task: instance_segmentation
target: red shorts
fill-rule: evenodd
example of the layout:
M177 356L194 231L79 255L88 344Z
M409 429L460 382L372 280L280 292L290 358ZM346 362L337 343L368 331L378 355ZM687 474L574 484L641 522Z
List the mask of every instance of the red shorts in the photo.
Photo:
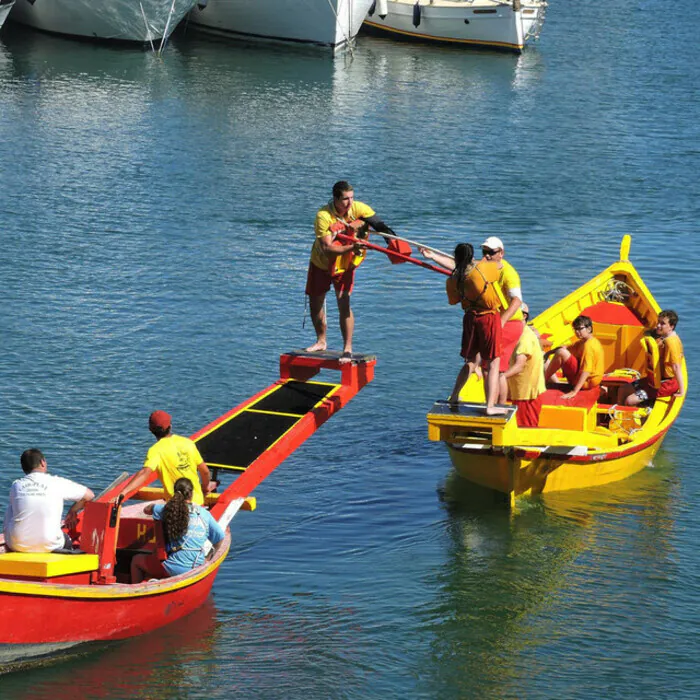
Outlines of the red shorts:
M342 275L332 276L324 270L310 262L307 276L307 280L305 293L310 296L321 296L327 293L332 283L337 293L349 295L353 290L355 267L351 268L343 273Z
M502 330L500 318L497 313L492 313L477 315L471 312L464 313L461 354L466 361L471 362L475 360L477 354L481 354L482 362L489 362L502 354Z
M561 369L564 376L573 389L577 382L579 377L580 364L578 359L571 354L568 359L563 363ZM592 387L590 376L583 385L582 389L587 390L591 390L598 387L599 383Z
M661 398L674 395L679 390L679 386L677 378L670 378L662 381L658 389L651 387L646 379L642 380L636 384L636 389L635 394L643 401L653 401L657 398Z
M661 385L658 390L656 394L656 398L661 398L671 396L678 392L680 388L676 377L668 379L662 380Z
M520 320L509 320L502 328L502 351L500 355L500 371L504 372L509 368L510 359L521 336L524 328L524 322Z
M579 372L579 361L574 355L570 354L569 358L562 364L561 369L566 380L574 387L577 381Z
M536 398L528 400L513 400L512 403L517 407L516 418L518 427L537 427L542 406L541 395Z

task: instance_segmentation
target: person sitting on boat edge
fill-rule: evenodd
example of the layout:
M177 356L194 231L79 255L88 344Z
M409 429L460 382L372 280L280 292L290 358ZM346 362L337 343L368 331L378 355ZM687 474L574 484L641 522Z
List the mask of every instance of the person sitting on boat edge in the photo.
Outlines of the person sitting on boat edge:
M6 548L16 552L48 552L66 550L72 550L71 538L61 529L61 521L65 500L74 502L65 517L65 525L72 528L76 523L78 513L87 502L94 499L94 493L88 488L71 480L48 473L47 461L40 449L30 448L22 453L20 461L25 476L14 481L10 489L10 494L4 522L4 533Z
M531 327L526 325L511 356L509 366L501 375L507 382L509 399L517 407L516 418L518 427L537 427L541 410L541 396L546 390L544 375L544 361L539 338Z
M225 536L224 531L206 508L193 504L193 483L190 479L183 477L176 480L173 486L173 497L165 503L150 503L144 507L144 514L152 515L154 520L162 521L166 545L167 558L161 563L154 554L138 554L133 557L131 564L131 581L134 585L148 578L161 578L175 576L187 572L204 563L206 559L205 546L208 541L212 543L215 553Z
M499 313L501 306L500 297L493 285L498 281L499 272L495 263L488 261L473 262L474 249L469 243L461 243L456 246L454 254L455 268L445 284L449 305L461 304L464 310L461 353L465 363L461 368L450 396L450 402L457 402L462 388L467 381L476 363L477 354L481 356L481 360L488 369L485 391L486 395L486 413L490 415L501 414L505 409L496 407L499 391L499 366L501 350L501 337L502 329Z
M520 277L514 267L504 258L505 248L501 239L495 236L489 236L481 245L482 254L485 260L495 262L499 270L499 285L504 296L507 307L501 310L500 316L502 327L502 353L500 357L500 386L499 403L505 403L508 393L508 385L506 380L502 375L506 370L513 352L521 336L525 323L522 309L523 303L523 298Z
M311 251L305 292L309 299L310 315L316 334L316 342L307 348L307 352L325 351L327 347L327 323L324 305L325 297L332 284L336 294L341 332L343 339L343 352L340 363L351 362L354 325L354 317L350 304L350 299L354 283L355 267L351 265L348 269L335 274L331 272L332 265L338 257L352 251L359 253L364 246L361 242L350 244L335 245L336 234L332 229L338 222L347 223L362 220L378 232L394 233L377 215L371 207L354 199L354 189L349 182L342 180L334 184L332 190L332 199L317 211L314 226L315 238Z
M593 323L591 318L581 314L573 320L572 325L577 341L565 347L559 347L546 354L551 356L545 367L545 380L548 381L560 368L571 386L571 390L562 395L562 399L572 399L582 390L597 389L600 385L604 371L604 352L599 340L593 336Z
M150 481L151 475L155 472L169 498L173 496L175 481L180 477L188 477L192 482L194 487L193 502L198 505L204 504L204 495L214 490L218 486L216 482L211 481L209 468L203 460L194 442L188 438L172 433L172 418L166 411L156 410L149 417L149 429L156 439L156 443L148 451L143 468L132 477L122 488L121 495L138 490Z
M657 317L656 331L660 348L659 359L661 370L661 381L658 389L651 386L648 379L644 378L624 387L619 398L620 402L630 406L636 406L644 402L653 401L657 398L671 396L682 397L685 393L684 379L682 371L682 361L684 353L682 342L675 329L678 322L678 314L672 310L662 310Z

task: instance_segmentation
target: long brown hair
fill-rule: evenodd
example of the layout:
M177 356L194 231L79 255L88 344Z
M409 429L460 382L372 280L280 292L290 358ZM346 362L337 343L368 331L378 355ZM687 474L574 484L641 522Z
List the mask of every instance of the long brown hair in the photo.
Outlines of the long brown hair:
M193 494L193 486L190 479L183 477L175 481L173 489L174 491L173 497L165 504L163 511L163 523L166 540L170 543L174 542L184 537L188 529L189 521L189 510L188 503L191 499Z
M472 245L468 243L460 243L455 247L454 255L455 267L452 273L455 280L460 297L465 297L464 288L465 276L470 267L473 263L474 250Z

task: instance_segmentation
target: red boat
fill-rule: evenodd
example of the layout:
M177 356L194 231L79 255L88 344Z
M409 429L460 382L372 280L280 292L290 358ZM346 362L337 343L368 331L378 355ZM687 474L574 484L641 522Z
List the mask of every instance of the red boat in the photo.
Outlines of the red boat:
M376 358L369 355L353 355L351 363L339 364L340 353L290 352L280 357L280 379L191 436L216 480L231 474L234 480L220 493L207 496L206 506L227 531L223 546L205 564L179 576L135 584L129 582L130 561L136 553L156 551L164 560L165 554L161 524L144 514L144 502L162 498L163 490L147 487L126 496L141 502L123 506L116 499L129 475L125 473L81 512L77 529L70 533L81 549L79 554L7 552L0 537L0 603L5 611L0 622L0 671L86 643L128 638L157 629L192 612L205 602L230 546L229 520L240 510L255 510L255 498L249 495L279 464L373 379ZM323 369L340 370L340 383L312 380Z

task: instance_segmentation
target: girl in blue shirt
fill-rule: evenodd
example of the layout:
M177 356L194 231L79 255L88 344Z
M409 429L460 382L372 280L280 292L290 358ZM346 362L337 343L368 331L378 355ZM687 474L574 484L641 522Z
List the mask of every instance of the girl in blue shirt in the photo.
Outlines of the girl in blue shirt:
M204 548L208 540L216 547L224 538L225 534L222 528L206 509L191 502L193 491L192 482L187 478L180 478L175 482L173 497L164 504L150 504L145 507L144 512L153 515L154 520L162 520L166 544L167 559L162 563L160 572L155 570L153 559L150 555L136 555L132 561L132 583L139 583L147 577L161 578L165 576L175 576L189 571L205 562L206 556Z

